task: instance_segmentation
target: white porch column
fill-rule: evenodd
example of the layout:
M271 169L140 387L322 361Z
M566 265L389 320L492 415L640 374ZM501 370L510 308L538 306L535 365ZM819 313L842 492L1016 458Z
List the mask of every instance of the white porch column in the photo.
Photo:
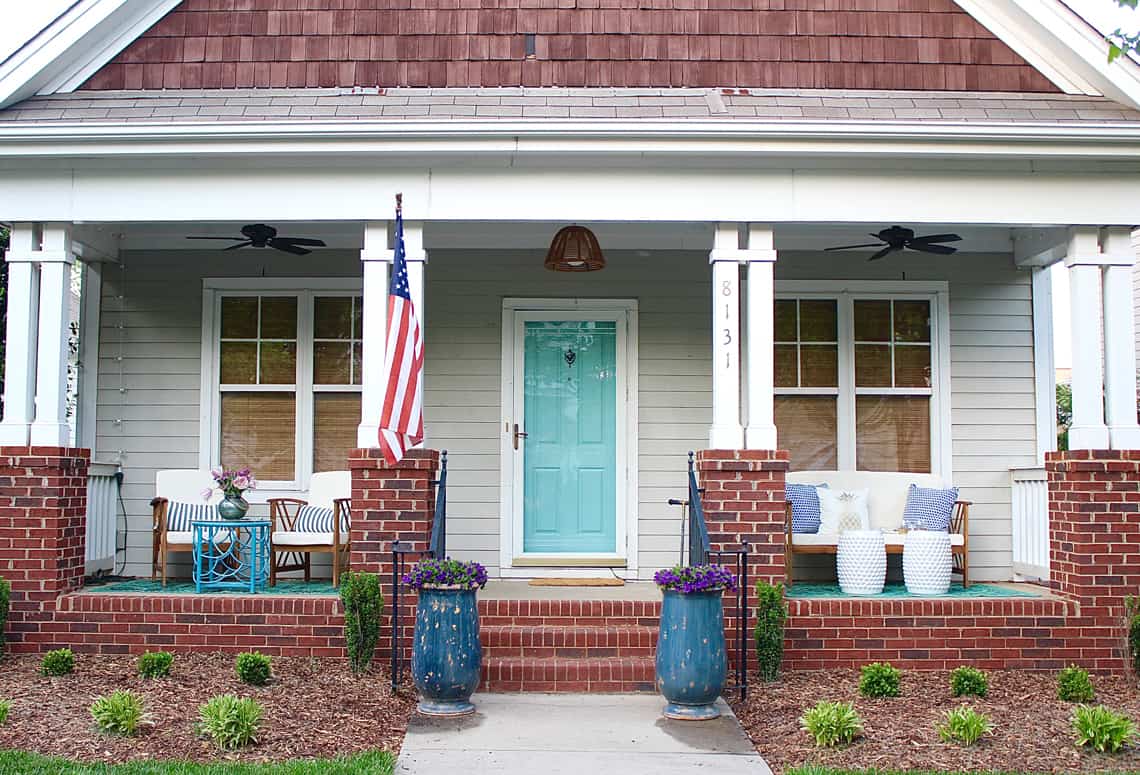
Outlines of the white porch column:
M714 247L709 256L712 265L713 403L713 422L710 431L710 447L714 449L739 449L743 447L744 438L740 408L740 329L739 270L740 252L737 223L717 223L714 232Z
M71 270L75 259L71 244L70 226L50 225L43 228L41 249L35 259L40 265L40 294L39 298L35 414L30 431L30 444L45 446L68 446L70 441L70 427L67 420L67 373L68 359L71 281Z
M774 235L770 225L750 224L748 234L748 242L744 257L747 262L747 330L748 334L747 359L748 422L745 435L745 446L749 449L777 449L777 432L774 420L774 266L777 256L774 246Z
M9 267L7 295L7 320L5 346L4 414L0 424L0 446L26 446L30 439L30 426L33 420L36 373L36 340L39 294L39 267L32 262L32 253L39 248L38 232L29 224L17 224L11 230L9 248L6 257Z
M1072 380L1072 421L1069 431L1069 449L1109 449L1109 434L1105 422L1101 363L1100 324L1102 320L1100 300L1101 262L1097 229L1090 227L1076 227L1071 229L1065 264L1069 273L1071 301L1071 335L1073 347Z
M425 287L425 267L427 260L427 255L423 245L423 221L404 221L405 260L407 268L409 288L414 310L420 326L422 341L426 342ZM417 387L417 399L422 409L423 404L424 382L422 378Z
M374 448L379 446L379 426L385 387L384 364L389 275L389 267L395 254L389 243L388 221L365 222L363 247L361 253L363 276L362 324L363 328L361 390L361 421L358 427L357 447L362 448Z
M1105 362L1105 401L1110 448L1115 449L1140 449L1140 426L1137 421L1136 363L1132 273L1135 257L1131 244L1130 230L1126 228L1107 228L1101 232L1101 246L1103 265L1103 298Z

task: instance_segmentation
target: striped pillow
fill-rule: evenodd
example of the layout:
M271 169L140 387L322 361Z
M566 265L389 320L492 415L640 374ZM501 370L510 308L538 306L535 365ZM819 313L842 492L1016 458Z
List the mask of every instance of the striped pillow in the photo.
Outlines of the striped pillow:
M958 494L958 488L943 489L933 488L922 488L912 483L909 487L903 518L904 525L909 529L948 532Z
M792 504L792 533L813 534L819 532L821 513L820 503L817 488L828 488L826 482L819 485L789 483L785 484L785 499Z
M220 519L216 506L203 503L194 503L174 501L167 501L167 532L187 532L192 531L191 520L213 520Z
M333 533L333 509L306 505L299 508L293 529L295 532L314 533ZM346 515L341 514L339 533L346 536L349 529L349 521Z

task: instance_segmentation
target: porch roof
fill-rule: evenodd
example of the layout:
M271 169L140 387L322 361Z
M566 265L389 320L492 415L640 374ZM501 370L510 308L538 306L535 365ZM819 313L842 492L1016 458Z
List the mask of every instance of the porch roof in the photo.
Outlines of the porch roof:
M881 124L1046 126L1067 125L1091 129L1140 123L1140 112L1104 98L1058 94L975 92L669 88L653 89L571 88L409 88L380 90L303 88L273 89L85 91L32 98L0 112L0 125L16 126L85 124L124 125L193 122L304 122L400 120L429 121L607 120L612 119L679 122L710 120Z

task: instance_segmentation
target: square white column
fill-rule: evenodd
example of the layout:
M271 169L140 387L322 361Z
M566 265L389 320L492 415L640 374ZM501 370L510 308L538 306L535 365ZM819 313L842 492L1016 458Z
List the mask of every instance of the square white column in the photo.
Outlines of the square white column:
M747 371L748 421L745 434L745 446L749 449L778 449L777 430L774 421L774 266L777 256L774 246L774 236L771 227L753 223L749 228L748 244L745 259L747 263Z
M379 446L379 428L385 389L384 361L389 283L389 269L395 253L389 244L388 221L365 223L363 248L361 254L363 270L362 319L363 330L361 380L361 421L358 427L358 448L375 448Z
M1069 430L1069 449L1109 449L1108 429L1105 423L1101 361L1100 325L1102 320L1100 298L1101 266L1098 233L1095 228L1079 227L1072 228L1065 263L1069 273L1071 302L1072 372L1072 420Z
M6 258L9 265L5 351L4 415L0 423L0 446L26 446L30 439L30 426L34 418L34 407L39 294L39 267L30 260L33 248L38 249L38 234L34 238L32 225L18 224L11 230L9 248Z
M30 444L40 446L68 446L70 442L70 428L67 418L67 396L71 278L74 255L71 250L70 231L68 227L54 225L43 228L42 247L37 257L40 267L40 276L36 370L35 416L30 429Z
M710 430L710 447L716 449L741 449L744 443L744 432L741 424L740 389L740 346L739 245L738 228L735 223L721 223L716 225L714 235L714 247L710 255L712 270L712 321L713 349L712 377L713 397L713 421Z
M1132 273L1135 257L1132 247L1130 230L1125 228L1111 228L1103 230L1101 237L1102 259L1104 263L1102 276L1104 327L1105 404L1111 449L1140 449L1140 426L1137 421L1136 363Z

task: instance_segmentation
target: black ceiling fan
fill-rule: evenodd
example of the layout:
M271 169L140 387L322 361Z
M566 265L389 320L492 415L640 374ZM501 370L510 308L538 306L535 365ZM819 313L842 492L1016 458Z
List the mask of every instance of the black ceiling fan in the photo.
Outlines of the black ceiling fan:
M872 261L881 259L890 253L907 249L934 254L947 255L956 252L957 248L938 243L955 242L962 239L959 235L950 233L916 237L912 229L895 225L869 235L876 238L880 242L827 248L826 251L845 250L885 246L867 260Z
M187 239L204 240L218 240L237 241L237 243L224 248L222 250L232 250L244 247L253 247L260 248L269 247L296 255L306 255L312 252L300 246L323 247L327 244L321 239L290 237L278 237L276 228L263 224L250 224L243 226L240 230L244 237L198 236L188 236Z

